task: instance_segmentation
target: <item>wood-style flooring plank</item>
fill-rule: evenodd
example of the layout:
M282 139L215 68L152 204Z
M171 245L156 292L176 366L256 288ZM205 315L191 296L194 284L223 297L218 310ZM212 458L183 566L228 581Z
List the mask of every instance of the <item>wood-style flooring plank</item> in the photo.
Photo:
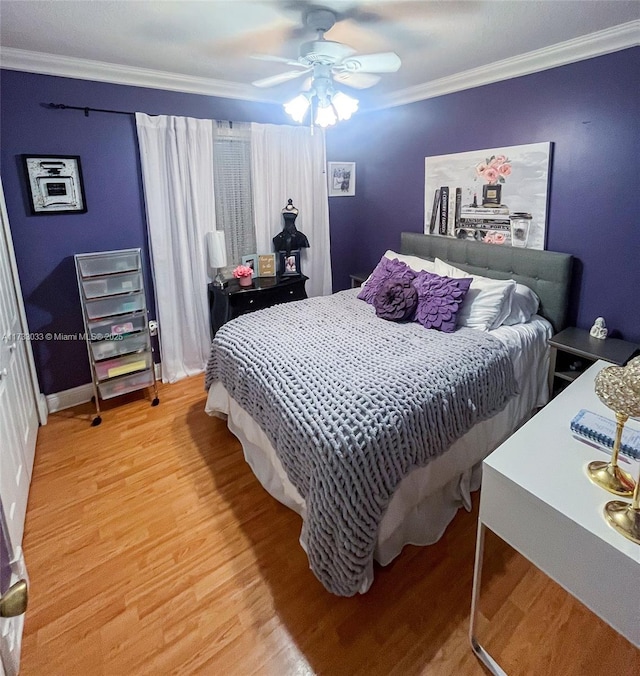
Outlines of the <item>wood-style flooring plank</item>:
M102 425L91 428L92 407L88 405L53 414L39 435L23 545L32 586L23 642L22 672L25 676L204 674L231 676L391 675L482 676L485 672L469 649L468 634L478 498L471 513L460 511L440 542L430 547L408 547L388 567L375 566L375 581L369 593L345 599L328 594L312 574L299 543L301 518L271 498L261 487L244 461L240 445L222 420L205 415L203 378L196 377L160 387L161 404L156 408L140 393L106 402ZM612 674L640 673L639 652L510 549L498 544L484 575L479 634L512 676L535 674Z

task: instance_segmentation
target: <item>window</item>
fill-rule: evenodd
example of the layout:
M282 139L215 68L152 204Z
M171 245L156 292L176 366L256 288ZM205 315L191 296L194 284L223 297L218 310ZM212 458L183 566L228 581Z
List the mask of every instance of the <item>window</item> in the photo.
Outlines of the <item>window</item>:
M217 229L224 230L227 250L227 259L230 267L234 267L241 262L241 256L256 253L256 241L254 224L251 176L251 127L249 123L218 121L214 146L214 184L216 219Z

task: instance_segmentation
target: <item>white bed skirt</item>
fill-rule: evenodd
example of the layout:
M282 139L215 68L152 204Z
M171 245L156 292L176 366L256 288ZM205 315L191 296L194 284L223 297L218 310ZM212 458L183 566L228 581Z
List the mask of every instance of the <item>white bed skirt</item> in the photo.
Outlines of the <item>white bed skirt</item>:
M373 557L382 565L386 565L399 555L405 544L428 545L438 541L460 507L471 508L471 493L480 487L482 460L528 419L536 408L545 404L548 399L547 379L549 360L547 341L552 332L549 324L541 317L526 324L496 329L492 334L502 340L510 351L519 388L519 394L512 398L503 411L489 419L477 424L466 434L454 443L446 453L434 459L425 467L415 469L400 483L391 500L380 525ZM255 421L227 392L223 385L218 382L210 387L205 410L210 415L226 418L229 430L241 441L245 459L264 488L276 499L299 514L305 522L306 512L305 502L288 478L269 440ZM360 593L365 593L373 582L373 562L361 587ZM302 534L299 542L306 551Z

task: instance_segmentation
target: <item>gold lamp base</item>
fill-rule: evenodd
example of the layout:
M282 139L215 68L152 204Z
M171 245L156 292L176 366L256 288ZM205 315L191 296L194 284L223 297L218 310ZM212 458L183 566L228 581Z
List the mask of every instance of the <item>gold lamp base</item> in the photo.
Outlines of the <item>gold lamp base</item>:
M594 461L589 463L587 470L589 478L595 483L609 492L616 495L627 497L632 496L634 491L635 483L632 477L617 466L603 461Z
M604 510L605 518L614 529L635 543L640 544L640 509L634 508L631 504L617 500L606 503Z

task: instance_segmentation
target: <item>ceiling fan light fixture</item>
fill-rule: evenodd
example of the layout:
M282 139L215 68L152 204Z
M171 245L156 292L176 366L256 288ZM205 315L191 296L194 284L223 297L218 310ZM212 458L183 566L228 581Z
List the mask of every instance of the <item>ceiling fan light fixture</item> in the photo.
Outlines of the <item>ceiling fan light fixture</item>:
M296 69L258 80L251 83L257 87L269 87L279 85L311 72L311 84L302 86L306 90L284 105L285 111L297 122L301 124L310 108L311 128L315 125L325 127L333 125L339 120L349 120L358 109L358 100L334 88L335 82L357 89L364 89L374 86L380 79L379 73L394 73L401 67L401 58L394 52L384 52L365 54L358 54L352 47L336 41L326 39L325 35L335 24L339 17L348 18L348 13L338 15L333 9L311 5L307 1L288 4L304 6L303 22L307 28L317 32L316 39L303 43L300 47L299 58L295 61L283 57L254 54L254 58L287 63Z
M317 109L315 123L318 127L324 128L336 124L337 120L336 113L332 105L324 106L319 105Z
M352 114L356 112L359 104L358 100L338 90L332 97L332 104L340 120L347 120L351 118Z
M283 105L285 112L295 121L301 123L303 120L310 105L310 97L304 93L300 93L291 100Z
M338 120L348 120L358 108L358 100L340 91L337 91L322 80L315 80L310 91L302 92L283 105L285 111L295 122L302 123L308 110L312 106L312 116L315 111L314 124L323 128L336 124Z

